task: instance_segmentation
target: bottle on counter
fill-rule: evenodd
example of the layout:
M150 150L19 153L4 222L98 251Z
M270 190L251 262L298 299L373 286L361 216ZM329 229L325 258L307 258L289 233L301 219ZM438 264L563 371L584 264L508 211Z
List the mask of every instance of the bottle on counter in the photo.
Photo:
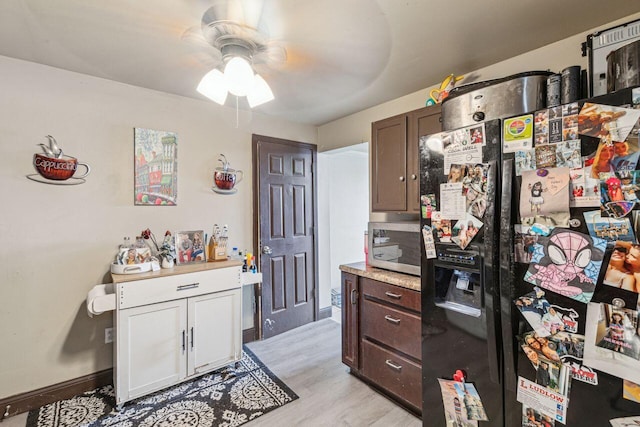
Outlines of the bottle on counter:
M130 239L129 237L125 237L124 236L123 241L119 248L122 249L126 249L130 248L131 244Z
M230 259L235 260L239 260L240 258L239 252L237 247L233 247L230 255Z
M255 256L252 256L251 259L250 267L250 271L253 273L257 273L257 267L255 261Z
M247 272L248 270L248 266L246 258L243 259L242 272Z
M148 247L143 237L142 236L138 236L136 239L135 247L138 248L144 248Z

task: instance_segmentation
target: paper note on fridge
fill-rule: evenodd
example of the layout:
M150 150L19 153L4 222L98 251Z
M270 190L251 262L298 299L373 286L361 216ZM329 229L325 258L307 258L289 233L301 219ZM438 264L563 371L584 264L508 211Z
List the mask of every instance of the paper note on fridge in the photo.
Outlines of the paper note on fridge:
M555 392L548 388L537 384L523 377L518 377L517 401L522 403L527 406L535 408L544 413L547 414L557 421L562 423L566 423L566 415L568 404L568 397Z
M570 168L560 168L538 169L534 171L523 171L520 198L520 217L524 218L539 215L547 215L553 213L569 211L569 174Z
M450 166L453 164L457 164L482 163L482 143L470 143L466 144L453 142L447 145L445 139L443 144L444 162L444 174L449 174Z
M449 219L462 219L466 218L466 199L462 192L463 186L462 182L455 183L444 183L440 184L440 194L441 208L440 213L442 218Z

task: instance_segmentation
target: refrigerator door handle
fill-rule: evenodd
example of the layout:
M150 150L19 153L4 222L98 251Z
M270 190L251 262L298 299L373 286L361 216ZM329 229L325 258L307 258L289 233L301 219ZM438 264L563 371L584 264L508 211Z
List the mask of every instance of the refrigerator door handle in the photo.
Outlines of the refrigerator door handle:
M515 392L517 387L517 351L514 342L514 333L512 303L514 296L514 290L511 255L513 245L512 238L512 200L513 192L519 190L514 187L514 159L504 159L502 167L502 189L499 238L499 263L500 267L499 278L500 306L502 337L502 346L505 389Z
M498 277L495 264L497 252L495 239L496 211L499 206L498 192L497 161L488 161L489 167L487 178L487 208L485 214L485 242L483 292L487 326L488 369L490 378L495 384L500 384L500 358L499 321Z

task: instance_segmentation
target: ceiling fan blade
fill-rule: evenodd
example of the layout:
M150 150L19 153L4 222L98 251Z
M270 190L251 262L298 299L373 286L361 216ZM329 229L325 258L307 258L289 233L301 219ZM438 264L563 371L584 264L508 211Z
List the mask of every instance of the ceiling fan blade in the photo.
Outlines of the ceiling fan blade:
M277 44L270 42L257 52L253 57L253 64L264 64L270 66L275 66L283 64L287 61L287 52L285 48Z
M211 45L204 36L201 27L190 27L181 34L181 40L189 44L200 47L205 47L211 48Z
M203 27L212 22L221 21L228 21L235 22L248 27L256 29L262 32L264 21L263 16L264 12L265 0L216 0L211 2L212 6L204 12L202 19L202 25Z
M196 65L200 66L206 70L210 70L217 67L222 63L222 59L220 55L216 57L204 52L194 52L187 55L187 62Z
M220 51L212 46L205 38L200 27L190 27L182 34L181 39L192 48L192 52L188 53L189 57L195 61L210 69L219 65L222 61L222 55Z

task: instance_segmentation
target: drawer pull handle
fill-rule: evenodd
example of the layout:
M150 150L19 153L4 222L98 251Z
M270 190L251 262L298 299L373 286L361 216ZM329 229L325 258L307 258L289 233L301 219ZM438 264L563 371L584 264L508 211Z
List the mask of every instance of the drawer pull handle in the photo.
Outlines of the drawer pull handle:
M401 371L402 367L401 365L398 365L394 363L390 360L387 359L385 362L386 365L397 371Z
M402 320L394 318L389 315L386 315L384 319L392 323L396 324L400 324L400 321Z
M183 353L185 352L186 348L186 333L184 329L182 332L182 349Z
M357 291L356 289L352 289L350 295L350 300L352 305L358 304L357 303Z
M194 327L191 327L190 331L191 333L191 350L195 349L194 348Z
M194 289L199 287L199 283L191 283L193 284L181 285L177 287L177 291L187 290L190 289Z
M391 298L398 299L400 299L402 296L402 294L396 294L388 291L384 294Z

